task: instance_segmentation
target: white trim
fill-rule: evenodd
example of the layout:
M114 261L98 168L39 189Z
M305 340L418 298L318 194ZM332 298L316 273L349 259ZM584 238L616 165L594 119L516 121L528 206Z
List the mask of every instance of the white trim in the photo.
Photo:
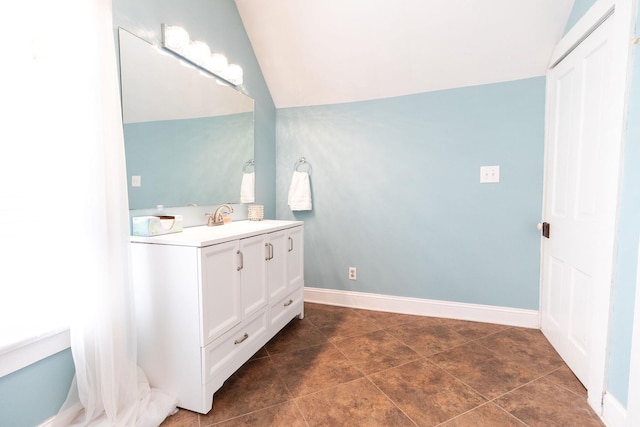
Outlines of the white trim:
M552 53L549 64L549 68L553 68L556 65L601 24L606 17L612 13L616 5L616 0L598 0L593 5L583 16L563 37L555 47Z
M627 424L627 413L624 407L608 392L603 398L603 406L601 418L606 425L610 427L617 427L632 426L635 424Z
M53 331L46 334L28 339L6 348L0 350L0 378L68 348L70 347L70 341L69 328Z
M305 287L304 294L304 300L308 302L319 303L353 308L373 310L397 313L449 318L532 328L539 328L539 314L538 310L532 310L443 301L357 292Z
M633 325L631 343L630 366L627 405L628 426L636 426L640 425L640 246L638 252L638 258L636 278L635 303Z

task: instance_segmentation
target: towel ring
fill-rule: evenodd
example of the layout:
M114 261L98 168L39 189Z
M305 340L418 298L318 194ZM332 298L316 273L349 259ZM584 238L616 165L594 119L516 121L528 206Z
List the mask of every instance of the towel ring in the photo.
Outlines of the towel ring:
M297 160L294 166L294 170L300 172L306 172L310 175L311 175L312 169L311 165L306 160L303 156L298 160ZM301 170L298 168L306 166L306 170Z
M255 167L255 163L254 159L251 159L244 163L242 169L244 173L248 173L247 169L253 168Z

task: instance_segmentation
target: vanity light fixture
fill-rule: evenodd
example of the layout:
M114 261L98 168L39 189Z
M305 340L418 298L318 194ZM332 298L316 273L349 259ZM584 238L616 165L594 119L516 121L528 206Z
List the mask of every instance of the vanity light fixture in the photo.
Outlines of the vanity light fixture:
M222 54L214 53L207 58L205 67L212 71L213 73L218 74L222 74L228 69L229 65L226 57Z
M196 67L209 73L235 86L243 84L243 69L238 65L228 63L227 59L224 55L217 53L211 53L209 46L205 43L201 41L192 41L187 31L181 27L162 24L162 44L164 48L172 52Z
M201 66L205 66L207 60L211 54L209 46L205 43L200 41L191 41L189 45L187 57L197 64Z

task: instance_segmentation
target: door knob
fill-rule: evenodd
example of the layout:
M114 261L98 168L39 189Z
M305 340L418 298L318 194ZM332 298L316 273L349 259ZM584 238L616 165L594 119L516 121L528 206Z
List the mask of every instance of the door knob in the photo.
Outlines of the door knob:
M544 223L538 223L537 225L537 229L541 231L542 231L542 235L547 238L551 237L550 236L550 224L546 222L542 222Z

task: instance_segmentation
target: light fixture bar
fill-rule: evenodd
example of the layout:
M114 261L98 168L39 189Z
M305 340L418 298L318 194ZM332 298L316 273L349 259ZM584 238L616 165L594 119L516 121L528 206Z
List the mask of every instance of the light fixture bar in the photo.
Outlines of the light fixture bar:
M161 27L162 39L162 47L176 55L191 65L233 86L240 86L243 82L243 70L238 64L229 64L225 56L218 53L211 53L207 44L201 41L192 41L187 31L181 27L168 25L163 23Z

